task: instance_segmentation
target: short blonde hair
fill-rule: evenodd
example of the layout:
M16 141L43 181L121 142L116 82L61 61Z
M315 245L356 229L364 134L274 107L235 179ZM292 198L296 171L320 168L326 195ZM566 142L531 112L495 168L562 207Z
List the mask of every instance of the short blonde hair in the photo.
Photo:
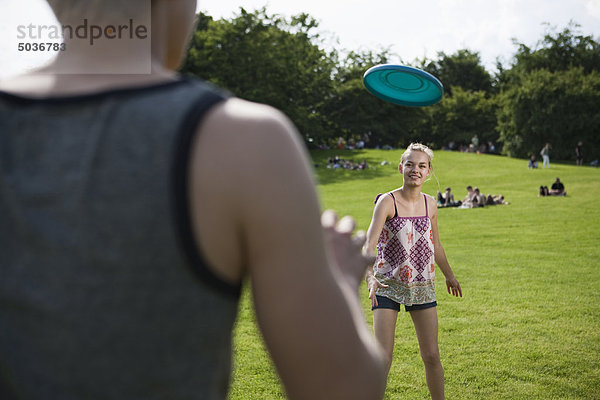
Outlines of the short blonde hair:
M420 151L424 153L428 156L429 162L429 166L431 169L432 165L432 161L434 157L434 154L432 150L427 146L423 144L419 143L411 143L407 148L403 154L402 154L400 162L403 163L410 152L415 151Z

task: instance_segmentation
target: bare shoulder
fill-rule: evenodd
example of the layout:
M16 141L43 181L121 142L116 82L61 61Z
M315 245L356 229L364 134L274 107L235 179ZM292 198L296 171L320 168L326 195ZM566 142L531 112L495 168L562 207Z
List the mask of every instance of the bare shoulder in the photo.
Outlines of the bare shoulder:
M375 207L375 213L380 215L384 214L386 218L392 218L395 214L394 202L394 198L387 193L379 194L379 197L376 202Z
M389 192L386 192L379 195L376 202L376 206L383 207L393 207L393 205L394 199L389 194Z
M218 111L214 113L217 116L227 117L229 119L233 121L263 121L281 118L283 114L278 110L270 106L233 97L223 102Z
M218 105L208 113L203 124L198 128L202 129L204 134L210 134L210 132L229 138L236 135L236 139L242 140L247 139L250 134L252 140L268 139L272 139L274 135L292 136L297 132L289 119L281 112L273 107L236 98L231 98Z
M214 107L206 116L198 128L197 139L198 154L208 163L215 165L221 165L220 171L226 175L229 170L235 174L234 179L238 181L248 175L253 181L261 174L271 177L275 174L284 172L287 166L308 165L308 154L304 144L294 125L283 113L272 107L235 98L231 98ZM243 179L242 184L249 182Z
M428 205L430 201L434 201L435 203L436 199L432 196L428 194L424 193L423 193L426 198L427 198L428 203Z

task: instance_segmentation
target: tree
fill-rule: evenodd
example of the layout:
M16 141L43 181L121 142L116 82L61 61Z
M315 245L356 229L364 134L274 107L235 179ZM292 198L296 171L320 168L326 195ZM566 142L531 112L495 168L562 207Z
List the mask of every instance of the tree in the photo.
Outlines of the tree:
M335 54L329 54L317 45L318 34L312 33L318 25L314 19L305 13L287 19L277 15L268 15L264 8L250 13L240 7L240 13L231 20L213 20L208 16L199 13L200 23L194 35L182 72L204 78L234 93L238 97L271 105L283 111L296 125L305 137L324 135L327 130L326 121L321 112L322 105L332 94L332 77L335 65Z
M597 157L600 146L600 112L600 72L585 73L584 69L580 67L562 71L552 72L545 69L535 70L527 74L521 74L520 85L515 85L501 94L498 100L498 129L500 133L500 139L504 144L503 152L510 156L525 157L532 153L537 155L542 147L547 142L553 146L553 157L561 159L574 159L574 146L580 139L585 143L586 153Z
M420 120L427 117L422 109L398 106L381 100L368 92L365 87L362 79L365 71L372 66L388 62L389 51L383 48L378 54L371 51L361 52L350 52L345 59L341 62L334 79L335 83L332 97L327 101L324 111L334 128L337 135L345 137L363 137L367 133L371 146L382 145L401 146L419 135L417 127Z
M553 147L553 156L562 159L574 159L574 146L580 139L585 143L586 153L598 157L599 145L598 136L600 125L598 110L600 106L600 45L590 36L585 36L579 33L577 24L571 22L568 27L558 33L554 27L546 33L534 50L523 44L519 44L512 68L508 70L501 70L501 93L498 97L498 130L506 155L524 157L532 153L537 155L544 143L549 142Z
M520 43L510 68L506 68L499 63L495 81L480 63L479 53L464 49L450 55L440 52L436 60L421 60L419 66L439 78L445 86L444 99L434 106L421 108L402 107L378 99L365 89L362 79L364 73L370 66L388 62L390 50L351 52L341 60L335 51L327 52L321 48L317 21L305 13L287 18L276 15L269 15L264 8L253 12L240 8L239 14L228 20L215 20L202 13L181 72L201 77L229 90L239 97L271 105L281 110L291 118L307 141L322 142L341 136L345 138L370 136L370 145L401 145L417 140L440 148L449 142L468 143L476 133L483 142L503 142L506 155L522 157L539 150L546 141L553 145L553 157L572 158L574 144L581 139L585 143L586 153L598 158L600 117L600 46L594 38L580 33L576 24L572 23L562 31L549 30L534 49Z
M556 28L550 28L541 41L537 45L538 49L532 49L524 44L514 41L518 48L515 58L516 62L514 71L520 73L527 73L541 69L546 69L552 72L561 71L565 71L572 68L581 67L586 74L595 71L600 71L600 44L591 36L583 36L579 31L579 25L571 21L567 27L561 32L556 32Z
M437 60L420 60L420 67L437 77L444 85L445 94L441 102L427 109L426 113L430 116L428 124L422 124L419 128L422 136L426 137L428 142L436 147L442 147L453 141L459 144L468 144L476 133L483 142L491 141L495 142L497 138L495 130L495 116L493 96L492 78L481 64L479 54L466 49L462 49L451 55L439 51Z
M481 64L479 54L466 49L462 49L451 55L447 55L443 52L438 52L438 60L434 61L429 61L425 60L421 61L421 67L438 78L443 84L446 91L449 95L452 95L452 87L459 87L465 90L477 91L481 91L489 95L492 91L492 79L490 75Z
M459 144L469 144L473 136L477 135L482 143L496 142L498 138L496 131L495 100L487 97L485 91L471 91L465 90L460 87L452 87L453 96L447 96L438 104L431 109L432 116L431 141L435 147L441 147L453 141Z

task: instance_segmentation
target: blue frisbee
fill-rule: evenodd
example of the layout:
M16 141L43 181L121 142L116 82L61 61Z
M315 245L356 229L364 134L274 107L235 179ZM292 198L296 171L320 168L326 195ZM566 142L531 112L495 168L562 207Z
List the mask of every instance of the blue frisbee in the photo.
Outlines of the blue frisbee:
M364 73L363 80L365 86L369 92L383 100L393 103L406 106L427 106L435 104L442 99L443 91L443 85L436 77L422 70L412 67L400 65L388 64L381 64L370 68Z

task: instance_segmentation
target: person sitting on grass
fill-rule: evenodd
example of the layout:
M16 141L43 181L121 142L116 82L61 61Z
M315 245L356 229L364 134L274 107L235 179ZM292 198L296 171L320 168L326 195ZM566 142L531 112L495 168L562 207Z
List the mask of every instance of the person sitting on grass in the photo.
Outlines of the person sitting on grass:
M474 203L475 193L472 186L470 185L466 187L467 192L467 196L465 198L462 203L462 207L465 208L472 208Z
M534 169L538 168L538 163L534 154L533 153L530 157L528 166L530 169Z
M498 195L494 195L488 194L486 198L486 205L498 205L509 204L504 200L504 196L500 194Z
M444 207L445 201L444 197L440 191L439 190L437 191L436 200L438 207Z
M447 187L444 193L438 195L438 204L440 201L440 195L441 197L441 206L439 207L456 207L462 205L461 201L456 202L454 199L454 196L452 192L450 187Z
M566 196L566 193L565 188L563 184L558 177L557 177L555 182L552 185L549 192L549 195L554 196Z
M476 187L475 189L474 187L473 205L474 209L476 207L484 207L486 204L487 199L484 195L480 193L480 191L478 187Z

